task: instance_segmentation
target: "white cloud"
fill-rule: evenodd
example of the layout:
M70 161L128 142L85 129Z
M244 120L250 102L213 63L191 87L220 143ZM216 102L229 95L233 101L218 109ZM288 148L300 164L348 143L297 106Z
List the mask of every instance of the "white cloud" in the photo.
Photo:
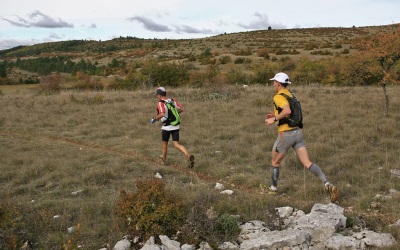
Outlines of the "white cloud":
M167 32L172 30L166 25L159 24L148 18L139 16L135 16L133 17L127 18L128 21L137 21L142 24L145 29L150 31L159 32Z
M62 20L59 18L54 18L41 12L37 10L35 10L35 11L29 14L27 19L23 18L19 16L15 15L9 19L7 18L3 18L3 20L8 22L12 25L19 27L23 27L28 28L32 27L47 28L72 28L75 26L72 24ZM14 19L16 20L11 20Z

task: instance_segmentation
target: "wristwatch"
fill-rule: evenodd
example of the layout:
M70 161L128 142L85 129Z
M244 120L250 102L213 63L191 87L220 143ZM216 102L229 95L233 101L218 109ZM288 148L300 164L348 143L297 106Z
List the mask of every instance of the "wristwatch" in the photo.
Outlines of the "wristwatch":
M274 118L275 123L276 122L278 121L276 115Z

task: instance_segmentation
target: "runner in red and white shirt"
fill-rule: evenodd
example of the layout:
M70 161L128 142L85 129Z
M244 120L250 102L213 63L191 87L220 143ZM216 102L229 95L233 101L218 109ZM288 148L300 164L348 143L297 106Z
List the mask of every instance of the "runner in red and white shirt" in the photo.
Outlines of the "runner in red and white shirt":
M158 87L155 94L159 101L157 105L157 112L158 112L157 116L152 119L152 121L162 121L162 154L160 157L164 165L166 164L167 151L169 138L172 136L173 146L185 155L189 162L189 167L192 168L194 167L194 156L189 154L185 147L179 143L179 129L180 129L179 125L172 125L168 123L168 109L165 102L174 102L175 106L178 110L178 113L182 113L183 111L181 104L175 100L171 98L166 97L166 91L164 87Z

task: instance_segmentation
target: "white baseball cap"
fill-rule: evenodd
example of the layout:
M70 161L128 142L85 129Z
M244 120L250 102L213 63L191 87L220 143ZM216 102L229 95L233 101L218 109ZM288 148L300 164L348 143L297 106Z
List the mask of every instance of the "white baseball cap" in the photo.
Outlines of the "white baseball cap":
M166 89L163 87L158 87L156 90L156 91L155 95L159 95L158 94L162 96L165 96L166 94Z
M272 81L273 80L277 81L281 83L291 84L291 82L289 80L289 76L286 74L282 72L278 73L273 77L275 78L269 79Z

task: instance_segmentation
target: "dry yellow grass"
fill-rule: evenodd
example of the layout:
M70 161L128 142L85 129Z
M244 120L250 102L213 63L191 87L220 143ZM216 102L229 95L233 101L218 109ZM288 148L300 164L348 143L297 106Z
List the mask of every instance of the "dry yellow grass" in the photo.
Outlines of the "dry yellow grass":
M69 239L66 228L77 224L81 225L79 241L90 248L99 248L105 244L112 244L123 236L123 232L113 230L112 212L120 190L133 190L135 179L145 176L153 176L158 172L162 174L170 189L179 191L189 197L195 197L205 193L219 195L214 188L216 182L223 182L227 188L235 190L233 198L222 198L215 206L218 213L240 214L242 221L256 219L269 220L264 211L271 211L278 206L291 206L307 211L316 202L327 202L320 181L313 175L303 169L291 150L284 162L281 174L281 190L285 195L271 197L260 193L259 184L270 184L270 151L276 136L276 128L264 126L264 115L272 109L273 87L255 85L245 89L240 86L225 86L213 91L209 89L168 89L168 94L176 98L183 104L185 111L182 116L181 142L196 158L196 166L193 171L188 169L184 157L170 145L167 166L157 164L161 149L160 135L161 131L158 123L151 125L148 120L154 116L156 101L152 89L133 92L116 92L110 91L88 92L63 91L58 94L46 96L30 90L12 90L10 86L0 86L0 197L8 203L14 203L18 209L32 213L29 234L45 248L54 248ZM294 85L293 90L302 103L305 117L304 134L311 159L321 167L331 181L339 185L342 196L339 204L346 208L347 216L362 217L373 230L390 231L387 226L400 218L399 197L381 202L380 209L370 209L369 205L377 194L387 195L390 189L400 190L400 180L390 177L390 169L399 168L400 156L399 142L400 136L400 114L397 109L400 105L400 87L389 85L390 107L388 116L383 116L383 93L379 87L298 87ZM57 214L61 215L62 220L55 220L51 217ZM85 190L75 197L70 192ZM398 240L399 232L394 232Z

